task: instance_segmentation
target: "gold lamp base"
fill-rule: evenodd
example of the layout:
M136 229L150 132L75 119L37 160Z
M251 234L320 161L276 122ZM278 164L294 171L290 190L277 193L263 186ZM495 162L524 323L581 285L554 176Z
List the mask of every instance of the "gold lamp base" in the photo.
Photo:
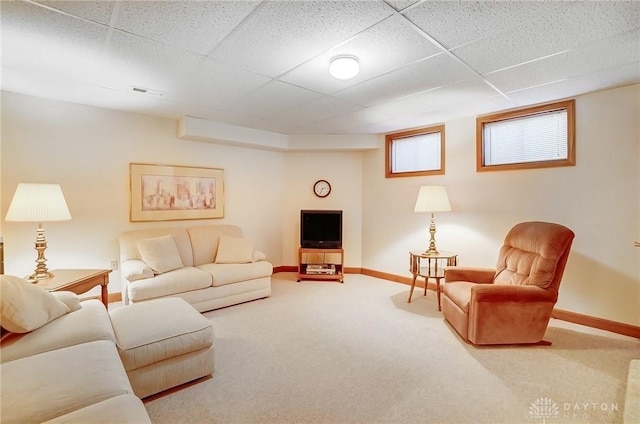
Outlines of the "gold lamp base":
M36 266L35 271L33 274L26 278L29 281L34 283L39 281L53 277L52 273L48 271L46 264L46 259L44 253L47 247L47 243L44 234L44 230L40 224L38 224L37 235L35 243L35 249L38 253L36 261Z
M424 252L425 254L430 255L435 255L439 254L439 252L436 248L435 241L435 236L436 230L434 213L431 213L430 224L429 229L430 237L430 241L428 249Z

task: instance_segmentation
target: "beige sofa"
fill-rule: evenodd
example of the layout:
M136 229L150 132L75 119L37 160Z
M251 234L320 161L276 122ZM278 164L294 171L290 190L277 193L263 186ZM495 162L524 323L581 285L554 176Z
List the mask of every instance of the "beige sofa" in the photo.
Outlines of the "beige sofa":
M0 387L2 423L49 422L85 423L89 422L148 423L150 419L141 400L135 395L117 350L114 333L109 316L103 304L96 299L79 302L73 293L62 292L51 294L33 286L53 299L34 291L25 294L39 310L24 318L18 316L25 311L16 311L13 304L9 304L7 296L11 289L9 280L18 277L2 276L2 327L12 329L3 335L0 353ZM12 328L11 321L26 322L25 328Z
M1 275L0 322L3 332L0 354L0 408L2 423L47 422L67 422L144 423L150 420L140 399L200 378L214 373L213 329L210 322L181 298L169 298L116 308L109 313L100 301L93 299L80 302L77 295L70 292L48 292L18 277Z
M236 225L219 224L187 227L167 227L127 231L119 236L120 251L122 300L125 305L165 297L180 297L202 312L270 296L271 286L272 264L266 261L264 253L254 250L251 240L243 238L242 230Z

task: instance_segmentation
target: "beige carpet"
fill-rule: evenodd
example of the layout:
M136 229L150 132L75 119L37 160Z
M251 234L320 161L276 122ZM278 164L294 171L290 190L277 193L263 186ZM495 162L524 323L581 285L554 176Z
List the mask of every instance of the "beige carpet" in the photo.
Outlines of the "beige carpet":
M640 358L640 340L553 320L544 339L554 343L549 347L474 347L462 341L437 310L434 291L423 297L421 289L414 293L414 302L406 304L409 286L360 275L347 275L344 284L329 282L296 282L292 273L274 275L272 297L206 313L215 328L216 374L212 377L146 401L147 409L154 423L555 423L621 423L628 366L632 358Z

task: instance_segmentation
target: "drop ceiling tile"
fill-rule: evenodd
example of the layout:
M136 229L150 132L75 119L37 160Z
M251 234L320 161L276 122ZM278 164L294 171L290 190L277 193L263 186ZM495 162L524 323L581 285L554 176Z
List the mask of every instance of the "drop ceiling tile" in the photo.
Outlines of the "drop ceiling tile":
M36 2L46 6L51 7L69 14L100 23L105 25L109 23L114 9L115 1L82 1L40 0Z
M631 63L596 72L592 74L584 75L550 84L507 93L509 97L520 106L524 106L539 103L549 102L564 98L571 97L590 92L596 91L613 87L626 85L640 82L640 64L636 63Z
M397 11L401 11L414 4L418 3L421 0L383 0Z
M164 91L175 81L185 78L203 58L198 54L132 35L116 31L112 34L107 51L111 62L109 67L101 70L101 77L104 84L131 86L139 86L149 89Z
M365 128L369 125L387 119L387 116L377 111L372 110L368 107L351 113L344 114L321 121L315 122L305 125L305 131L297 131L297 133L320 134L342 134L365 133L371 133L368 131L360 131L361 128Z
M247 126L245 121L241 117L236 114L229 113L228 111L223 111L202 107L196 105L185 103L179 103L179 107L180 117L189 116L209 120L215 122L225 123L233 125L243 126Z
M362 109L362 107L345 102L329 96L324 96L305 104L288 110L270 118L271 121L280 124L288 124L292 129L297 127L315 122L322 121L332 117Z
M460 2L440 1L428 1L421 4L405 13L405 16L446 48L450 49L518 26L557 9L560 3L551 2L493 1L464 1Z
M273 77L278 76L365 29L393 13L389 8L380 2L324 1L315 2L276 1L262 3L251 16L217 47L210 55Z
M273 81L234 101L229 105L228 110L233 113L244 114L254 118L258 118L262 119L273 116L286 110L303 105L319 97L319 94L279 81Z
M41 75L41 71L34 69L27 71L4 68L2 78L3 90L77 104L85 104L110 109L124 110L130 112L155 114L158 104L164 100L144 95L101 87L81 81L76 78L63 75L53 75L49 74ZM33 74L38 76L39 84L33 84ZM178 118L174 114L171 118Z
M89 81L101 56L108 29L105 27L68 16L25 2L2 2L2 9L0 25L2 46L2 65L29 72L33 70L42 72L30 73L31 76L50 74L62 77L72 76L84 81Z
M428 126L463 118L474 117L478 115L510 109L514 107L514 103L501 96L494 96L461 103L458 105L448 105L446 107L414 114L408 114L401 118L373 123L368 125L368 130L374 133L389 133L414 128Z
M410 115L415 115L450 107L454 107L458 108L468 104L473 103L500 95L479 76L471 79L426 91L373 106L370 109L381 113L391 118L399 118Z
M242 69L238 69L211 58L205 58L181 79L173 81L166 93L168 98L185 103L216 109L223 109L229 106L231 102L244 95L271 81L271 79Z
M526 88L596 72L600 70L635 62L640 64L640 30L635 30L599 41L592 44L588 44L551 56L542 59L488 74L486 78L500 89L507 92Z
M514 29L473 42L453 50L453 53L474 69L483 74L541 58L553 54L618 34L640 28L640 2L583 2L577 1L565 5L554 14L547 15L542 19L535 20Z
M114 27L127 32L205 55L225 37L255 9L260 1L237 1L233 2L219 1L122 1Z
M396 98L410 95L416 93L473 77L475 74L469 69L444 53L438 55L406 67L364 82L336 93L335 96L347 101L365 106L370 106Z
M315 57L289 72L279 79L323 93L331 93L405 66L422 59L438 54L441 50L408 25L405 19L399 16L395 15L371 27L343 43ZM339 80L329 75L328 69L331 58L340 55L354 55L359 59L360 67L360 73L351 80Z
M58 46L63 46L76 49L80 52L83 49L101 49L107 34L107 29L102 26L64 15L30 3L14 1L3 1L1 5L0 22L0 29L2 33L2 60L12 59L12 56L7 57L8 50L13 54L22 50L21 56L43 54L49 49Z

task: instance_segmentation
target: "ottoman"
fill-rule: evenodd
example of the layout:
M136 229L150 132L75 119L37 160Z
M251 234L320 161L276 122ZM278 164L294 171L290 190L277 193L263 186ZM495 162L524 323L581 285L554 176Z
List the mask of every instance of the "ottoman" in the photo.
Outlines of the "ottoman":
M213 332L211 323L187 302L180 298L164 298L133 304L115 309L109 313L114 330L118 352L123 363L136 397L143 398L190 381L212 374L214 369Z

